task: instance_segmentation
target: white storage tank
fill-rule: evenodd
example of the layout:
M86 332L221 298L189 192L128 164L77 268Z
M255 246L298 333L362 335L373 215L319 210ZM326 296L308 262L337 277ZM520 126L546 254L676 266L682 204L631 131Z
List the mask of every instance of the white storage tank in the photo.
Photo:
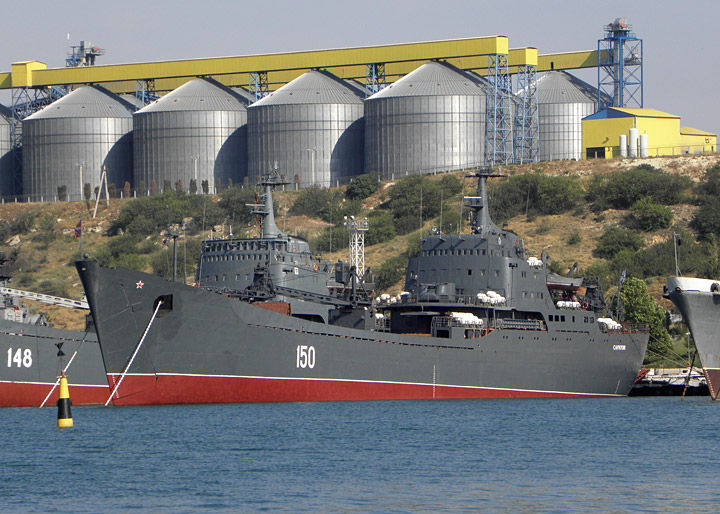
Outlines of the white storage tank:
M627 139L627 135L623 134L619 136L619 153L620 157L627 157L628 152Z
M628 137L629 157L633 158L637 158L638 156L639 132L637 128L630 128L629 131Z
M133 106L101 86L82 86L42 109L22 120L23 150L23 196L33 201L62 199L59 192L64 189L68 200L77 201L84 199L84 184L90 184L91 190L100 184L102 169L106 167L108 184L114 184L117 190L122 190L126 181L132 183L132 154Z
M639 157L644 158L649 157L649 135L645 133L639 135Z

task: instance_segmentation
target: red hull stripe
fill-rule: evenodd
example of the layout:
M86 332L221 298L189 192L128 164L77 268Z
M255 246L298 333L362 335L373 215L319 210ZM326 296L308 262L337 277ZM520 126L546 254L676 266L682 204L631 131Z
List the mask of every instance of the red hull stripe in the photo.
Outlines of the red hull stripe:
M593 396L616 396L598 394L458 386L409 383L360 381L333 379L316 379L191 375L164 374L152 375L127 374L112 402L117 405L142 405L165 404L274 402L335 401L370 400L438 399L513 398L537 398ZM107 375L112 386L119 380L120 375Z
M39 407L52 388L54 384L22 382L0 382L0 407L22 406ZM73 405L85 405L104 404L110 393L108 385L75 385L69 384L69 395ZM56 406L60 387L56 387L51 396L46 402L46 406Z
M713 400L717 400L720 395L720 369L714 368L704 368L704 372L709 389L710 395Z

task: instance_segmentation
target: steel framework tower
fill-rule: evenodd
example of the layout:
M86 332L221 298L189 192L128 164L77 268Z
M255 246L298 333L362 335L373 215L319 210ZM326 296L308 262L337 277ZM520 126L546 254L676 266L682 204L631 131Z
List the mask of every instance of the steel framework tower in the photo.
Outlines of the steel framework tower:
M249 87L250 93L254 95L257 100L261 99L269 93L268 76L266 71L262 71L260 72L253 72L249 73Z
M145 79L143 80L136 80L136 89L135 94L136 98L140 101L143 107L156 100L159 98L156 92L155 87L155 79Z
M507 164L512 161L512 148L510 142L512 127L510 99L512 94L512 84L508 69L508 54L493 54L488 57L488 69L489 93L487 97L487 102L485 160L487 165Z
M517 79L518 90L524 94L518 96L518 103L514 126L513 148L514 152L514 162L518 163L533 162L538 159L539 143L537 83L537 65L520 65L518 69Z
M635 37L635 34L631 32L632 26L628 24L626 18L618 18L612 23L604 27L605 33L605 38L598 41L598 110L610 107L643 107L643 63L642 40ZM612 105L608 104L605 94L612 98Z
M350 265L355 267L355 272L358 279L362 279L365 273L365 269L364 260L365 256L364 251L364 235L368 230L368 222L367 218L360 220L356 220L353 216L345 217L344 225L348 228L349 236Z
M366 71L365 83L366 91L366 97L375 94L386 86L385 71L385 63L374 63L372 64L366 64Z

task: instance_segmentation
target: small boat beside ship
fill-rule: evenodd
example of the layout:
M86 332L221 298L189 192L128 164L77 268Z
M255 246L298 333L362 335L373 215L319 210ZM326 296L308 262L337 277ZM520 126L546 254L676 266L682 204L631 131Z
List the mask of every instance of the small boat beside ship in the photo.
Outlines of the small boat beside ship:
M527 257L521 238L493 223L488 212L486 182L494 174L477 172L477 196L465 198L473 214L471 234L431 234L423 238L420 256L409 259L404 293L396 298L375 297L371 273L340 262L331 267L313 260L300 240L279 232L272 217L272 189L277 182L267 178L262 212L264 228L260 238L205 242L196 286L189 286L138 271L105 268L90 259L76 263L96 327L114 405L193 403L595 396L627 396L639 373L649 338L648 327L604 318L605 304L598 283L558 276L550 271L544 258Z
M665 296L671 300L681 313L691 332L703 370L711 398L716 401L720 396L720 280L676 276L667 278L667 288Z

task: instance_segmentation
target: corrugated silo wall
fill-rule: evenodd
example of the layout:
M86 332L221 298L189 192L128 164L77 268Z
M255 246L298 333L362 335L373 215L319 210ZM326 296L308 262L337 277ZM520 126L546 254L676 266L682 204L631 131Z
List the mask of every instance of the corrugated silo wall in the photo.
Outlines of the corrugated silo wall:
M0 116L0 196L11 196L15 194L14 165L10 132L10 125L4 118Z
M592 114L596 111L595 103L552 103L552 104L538 104L539 144L539 160L565 160L572 159L579 160L583 158L582 151L582 118Z
M262 174L273 169L276 162L279 171L286 179L300 187L308 187L314 183L322 187L329 187L348 182L351 177L364 173L364 131L363 104L294 104L248 107L248 165L251 184L257 182ZM313 148L314 152L314 172L313 167Z
M107 169L108 183L114 183L120 191L127 180L132 184L133 176L132 167L133 155L132 132L132 118L47 118L23 121L23 195L33 201L49 201L58 199L58 187L66 186L69 200L84 200L84 184L89 182L92 190L99 185L103 166Z
M217 180L221 190L227 187L230 179L234 185L241 184L247 173L247 115L245 111L152 111L134 114L134 174L136 187L143 185L148 192L154 179L158 193L162 191L166 180L174 190L178 180L182 181L183 189L188 191L197 169L197 190L202 193L202 182L207 179L209 193L215 193Z
M366 146L366 172L378 171L387 180L411 174L453 170L482 165L484 161L486 113L486 97L479 96L442 96L394 97L371 99L365 102Z

